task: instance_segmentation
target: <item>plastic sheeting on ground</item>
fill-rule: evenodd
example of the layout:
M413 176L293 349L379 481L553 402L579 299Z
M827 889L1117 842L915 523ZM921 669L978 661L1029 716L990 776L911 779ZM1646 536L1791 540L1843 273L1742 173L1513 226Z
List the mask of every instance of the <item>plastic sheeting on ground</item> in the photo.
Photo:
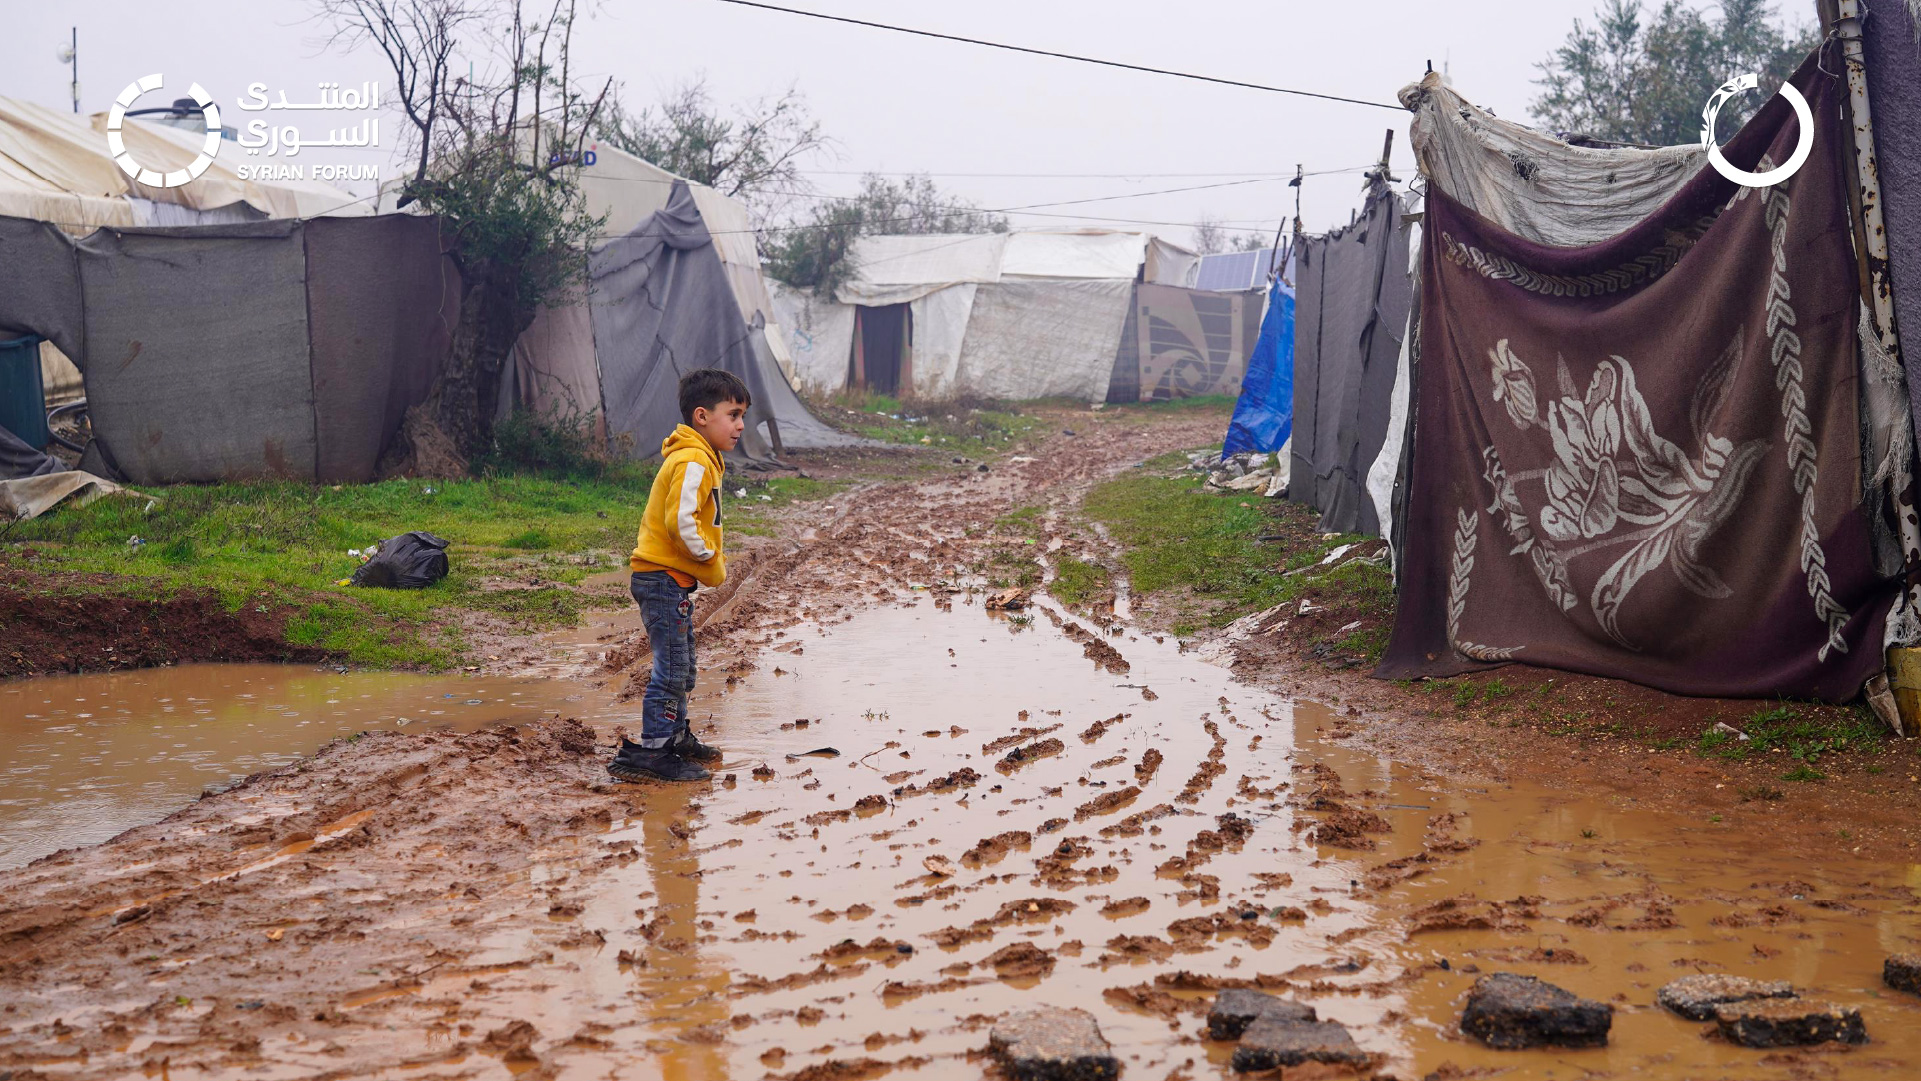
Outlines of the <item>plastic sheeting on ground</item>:
M749 464L771 463L781 448L847 445L860 441L824 425L798 400L774 358L764 321L743 319L728 273L712 240L691 186L679 181L664 207L635 224L628 234L602 245L590 258L590 288L575 306L545 311L536 320L537 331L523 336L503 377L503 411L515 405L547 415L601 414L609 443L642 458L657 455L661 441L680 421L677 386L682 375L697 368L721 368L742 377L753 397L744 436L732 456Z
M1406 330L1413 289L1406 273L1409 234L1399 198L1378 181L1369 191L1364 211L1355 223L1322 237L1304 237L1297 248L1291 477L1289 499L1319 508L1322 531L1380 534L1383 526L1364 484L1387 439L1401 340Z
M75 506L83 506L103 496L125 490L118 484L84 471L65 470L43 473L15 479L0 480L0 521L31 519L45 513L62 502L71 499Z
M1223 443L1222 457L1249 452L1272 452L1283 448L1292 433L1293 387L1293 348L1295 313L1295 290L1288 280L1292 271L1274 277L1256 345L1251 353L1234 412Z
M140 483L198 482L274 476L333 482L368 481L405 408L421 399L448 351L459 295L458 276L443 253L435 219L411 214L168 229L103 229L77 240L44 223L0 217L0 252L33 260L15 264L15 286L0 296L0 324L50 337L84 373L94 437L83 465Z

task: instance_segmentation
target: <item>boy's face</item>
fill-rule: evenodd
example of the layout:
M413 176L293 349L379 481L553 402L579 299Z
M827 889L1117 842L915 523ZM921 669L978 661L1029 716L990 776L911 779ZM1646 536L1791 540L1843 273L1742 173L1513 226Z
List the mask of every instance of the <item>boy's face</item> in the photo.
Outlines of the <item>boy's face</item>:
M691 425L718 451L730 451L735 447L744 430L744 417L747 406L739 401L722 401L711 409L704 407L695 407Z

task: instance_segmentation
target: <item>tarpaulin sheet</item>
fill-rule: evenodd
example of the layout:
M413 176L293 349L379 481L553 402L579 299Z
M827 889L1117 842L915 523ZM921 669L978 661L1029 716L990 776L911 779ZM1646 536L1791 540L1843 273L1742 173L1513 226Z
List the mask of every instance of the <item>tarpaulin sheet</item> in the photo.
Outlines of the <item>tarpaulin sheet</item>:
M1176 398L1237 393L1245 373L1246 357L1259 333L1260 297L1256 292L1229 293L1141 283L1135 290L1136 370L1133 380L1138 401L1164 401Z
M687 184L677 184L666 206L637 225L630 234L602 246L592 255L590 311L609 438L629 438L635 456L657 456L662 439L679 423L678 382L684 373L700 368L719 368L741 376L755 398L736 455L750 463L774 459L767 420L778 421L783 442L798 446L857 442L825 427L799 403L769 353L757 351L753 339L758 332L743 319L726 274Z
M1508 231L1553 246L1596 244L1644 220L1706 165L1706 152L1697 144L1651 149L1605 149L1575 146L1550 135L1495 116L1457 94L1439 73L1429 73L1421 82L1402 89L1399 99L1415 112L1410 137L1423 175L1453 198Z
M809 291L774 284L775 321L786 336L787 348L793 359L796 385L803 391L813 394L828 394L846 389L851 354L856 306L818 298Z
M857 238L850 251L854 277L836 290L836 299L843 303L873 306L910 302L937 290L960 283L989 283L999 281L1010 234L954 235L950 234L868 236Z
M1720 696L1807 696L1846 701L1881 667L1882 626L1899 584L1874 572L1860 490L1854 331L1858 302L1845 191L1849 141L1838 120L1840 57L1830 48L1810 57L1793 78L1817 118L1814 153L1788 182L1749 190L1703 170L1657 213L1609 241L1584 247L1550 247L1514 236L1435 189L1428 194L1422 275L1421 371L1399 612L1379 676L1444 676L1488 663L1518 661L1625 679L1676 693ZM1786 100L1776 96L1723 149L1736 167L1761 170L1791 154L1800 132Z
M1002 277L1027 277L1081 279L1119 278L1132 281L1141 274L1146 257L1148 239L1145 234L1099 230L1025 232L1009 234L1000 269Z
M542 308L528 328L517 338L507 364L503 368L503 392L498 396L499 420L520 409L543 419L567 424L591 422L596 438L604 441L607 437L590 309L585 295L557 305Z
M1294 290L1280 274L1271 285L1266 309L1222 448L1223 457L1246 452L1272 452L1282 449L1292 432L1293 382Z
M0 337L10 338L31 332L46 338L71 359L82 357L85 340L84 306L76 253L71 238L52 223L0 216L0 264L6 285L0 289Z
M303 224L316 453L315 474L324 483L371 481L388 437L399 429L407 408L425 399L449 352L460 305L461 280L450 258L444 255L435 217L386 214L378 217L313 219Z
M1921 428L1921 38L1912 9L1897 0L1863 0L1868 14L1861 22L1884 220L1887 232L1897 330L1901 332L1901 357L1907 376L1913 422Z
M1008 281L978 285L955 380L955 392L1012 400L1059 396L1103 402L1135 286L1130 279L1086 280L1065 279L1056 281Z
M276 476L314 479L317 460L315 404L310 354L305 255L298 222L276 221L245 225L200 227L189 230L102 230L78 242L86 315L85 373L93 428L110 462L135 483L195 482Z
M912 377L914 393L924 398L941 399L952 397L959 383L960 361L978 286L971 282L941 289L914 300L910 305L912 333Z
M1408 233L1402 223L1400 200L1382 184L1370 189L1363 215L1354 224L1323 237L1302 238L1297 254L1293 408L1289 499L1319 508L1321 531L1379 534L1382 526L1364 484L1387 437L1401 342L1413 291L1406 273Z

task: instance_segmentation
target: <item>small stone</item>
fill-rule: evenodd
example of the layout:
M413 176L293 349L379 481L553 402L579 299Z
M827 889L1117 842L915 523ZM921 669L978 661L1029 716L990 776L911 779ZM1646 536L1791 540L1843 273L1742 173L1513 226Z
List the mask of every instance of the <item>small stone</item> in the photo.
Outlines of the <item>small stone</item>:
M1232 1057L1232 1068L1242 1072L1268 1070L1278 1066L1298 1066L1308 1062L1366 1067L1368 1056L1356 1046L1346 1028L1337 1022L1295 1021L1277 1014L1264 1014L1249 1025Z
M1009 1015L991 1028L989 1047L1015 1081L1109 1081L1119 1076L1120 1065L1090 1012L1080 1009L1044 1007Z
M1508 973L1495 973L1480 977L1471 989L1461 1025L1463 1031L1500 1050L1547 1046L1582 1047L1606 1045L1613 1009L1606 1003L1584 999L1535 977Z
M1296 1022L1316 1022L1318 1018L1313 1007L1286 1001L1265 993L1249 989L1234 988L1221 991L1217 996L1207 1017L1208 1035L1215 1040L1232 1040L1240 1038L1249 1025L1262 1016L1271 1014Z
M1868 1038L1858 1009L1825 1002L1804 1000L1742 1002L1718 1007L1715 1013L1720 1033L1732 1042L1751 1048L1765 1048L1809 1045L1833 1041L1854 1044L1866 1043Z
M1884 961L1883 980L1890 988L1911 993L1921 994L1921 954L1894 954Z
M1697 1021L1714 1021L1717 1006L1757 999L1794 997L1793 987L1786 981L1762 981L1738 976L1714 974L1697 974L1680 978L1662 987L1657 994L1659 1004L1687 1019Z

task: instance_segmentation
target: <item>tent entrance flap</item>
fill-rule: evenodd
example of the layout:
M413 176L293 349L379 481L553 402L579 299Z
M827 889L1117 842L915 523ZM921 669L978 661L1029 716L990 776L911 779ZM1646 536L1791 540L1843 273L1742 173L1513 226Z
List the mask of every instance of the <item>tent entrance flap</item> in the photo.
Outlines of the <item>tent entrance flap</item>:
M898 394L912 382L911 359L912 322L910 304L902 303L858 309L857 320L859 325L854 356L854 384L856 388L891 395Z

